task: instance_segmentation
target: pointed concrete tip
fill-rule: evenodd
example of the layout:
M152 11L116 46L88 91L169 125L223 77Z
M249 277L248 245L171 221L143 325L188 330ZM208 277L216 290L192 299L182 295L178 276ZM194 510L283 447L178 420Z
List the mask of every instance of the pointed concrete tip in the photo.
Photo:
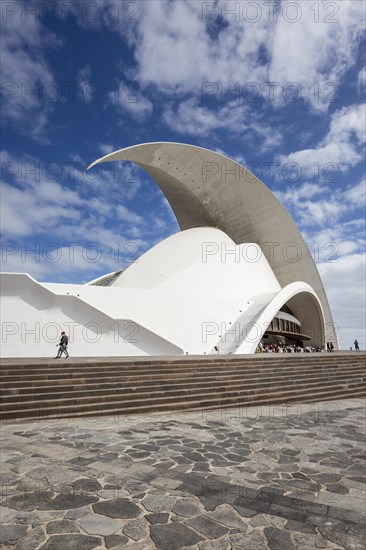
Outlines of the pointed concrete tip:
M93 162L88 166L87 166L86 170L88 170L95 166L97 163L98 165L98 163L100 159L97 159L97 160Z
M117 160L115 157L116 153L120 152L120 150L116 151L113 151L97 159L88 166L86 170L88 170L93 167L97 164L104 162L107 162L113 160Z

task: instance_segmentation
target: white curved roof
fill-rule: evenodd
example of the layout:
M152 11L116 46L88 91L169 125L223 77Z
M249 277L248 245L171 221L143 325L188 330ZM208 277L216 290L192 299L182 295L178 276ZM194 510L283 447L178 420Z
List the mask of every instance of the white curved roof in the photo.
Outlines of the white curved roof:
M305 242L291 217L269 189L256 177L244 167L224 155L197 146L175 143L163 142L141 144L116 151L101 158L92 163L89 168L99 163L113 161L132 161L144 169L162 189L174 212L182 229L205 226L217 227L231 237L236 244L254 242L260 246L282 287L297 281L304 281L315 291L321 303L326 325L334 324L325 291L316 266Z

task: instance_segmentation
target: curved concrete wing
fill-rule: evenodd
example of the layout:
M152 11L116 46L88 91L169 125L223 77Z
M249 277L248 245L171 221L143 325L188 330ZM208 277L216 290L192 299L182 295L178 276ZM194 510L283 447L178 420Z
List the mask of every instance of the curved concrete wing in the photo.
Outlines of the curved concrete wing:
M89 168L99 163L113 161L132 161L141 167L150 175L163 191L175 214L182 230L202 226L210 226L219 228L232 238L236 244L255 242L260 246L282 287L297 281L304 281L314 290L319 298L324 314L326 330L336 349L338 349L331 312L323 285L314 261L305 242L295 224L285 209L268 188L255 176L240 164L221 154L197 146L175 143L163 142L137 145L116 151L101 158L92 163Z

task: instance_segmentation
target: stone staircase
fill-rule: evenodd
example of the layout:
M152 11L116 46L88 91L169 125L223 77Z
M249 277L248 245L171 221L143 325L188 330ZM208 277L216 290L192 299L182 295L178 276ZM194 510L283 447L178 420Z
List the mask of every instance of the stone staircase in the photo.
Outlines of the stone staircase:
M111 358L52 360L2 359L1 364L1 419L9 421L32 421L47 418L73 418L81 416L95 418L104 415L122 415L164 411L208 409L223 407L241 407L302 402L312 402L366 396L366 374L365 363L366 353L351 353L315 354L264 354L252 356L228 356L156 358Z

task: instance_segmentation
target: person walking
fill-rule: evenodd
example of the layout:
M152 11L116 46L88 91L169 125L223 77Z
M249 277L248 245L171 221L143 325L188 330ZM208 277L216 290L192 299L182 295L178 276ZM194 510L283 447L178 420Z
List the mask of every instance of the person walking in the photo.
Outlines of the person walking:
M357 339L356 338L354 342L355 350L355 351L359 351L359 344Z
M68 338L65 333L66 332L61 332L61 336L59 344L56 345L59 346L59 347L57 355L55 358L56 359L61 358L63 352L64 353L65 353L67 359L69 358L69 354L67 349L68 343Z

